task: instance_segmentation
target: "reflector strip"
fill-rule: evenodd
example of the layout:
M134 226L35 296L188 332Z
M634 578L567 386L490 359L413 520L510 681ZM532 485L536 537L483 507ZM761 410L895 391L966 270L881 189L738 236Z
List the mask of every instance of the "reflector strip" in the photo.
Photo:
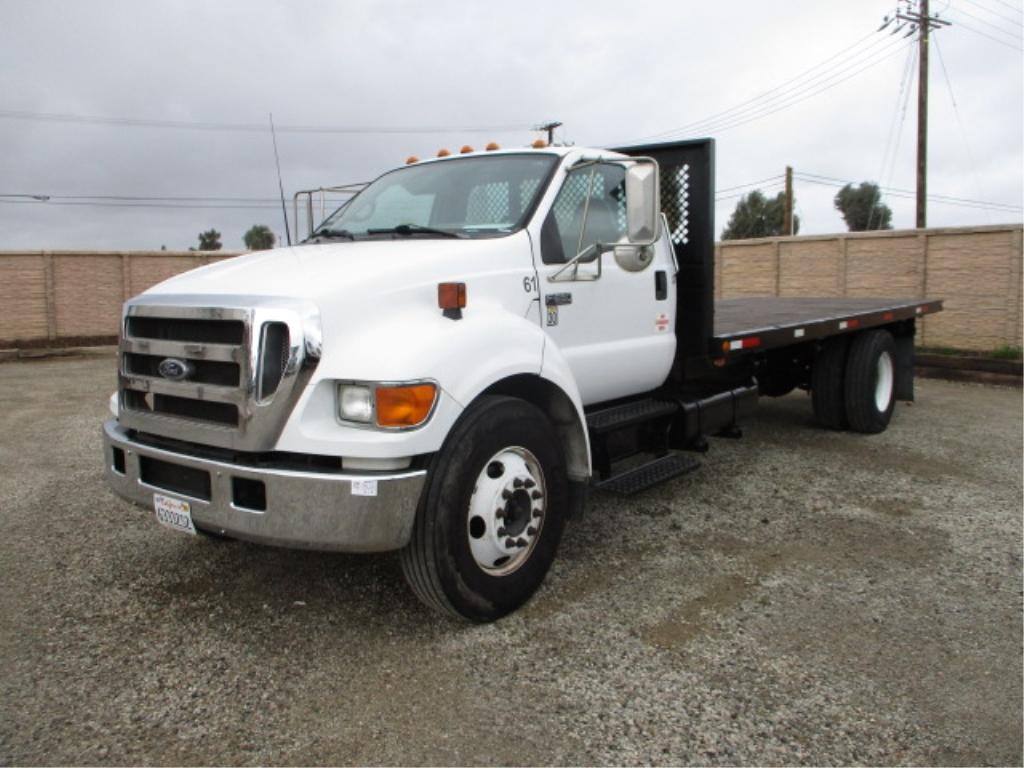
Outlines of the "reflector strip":
M759 337L747 337L747 338L725 342L723 344L723 351L733 351L752 348L760 346L761 341Z
M894 320L894 313L892 312L884 312L882 318L883 316L883 320L890 321Z
M855 319L851 319L849 320L844 320L839 322L839 330L843 330L857 328L859 325L859 320Z
M916 314L920 314L924 313L924 309L926 309L922 306L918 306L917 308L916 306Z
M803 328L799 328L794 330L794 337L797 338L802 338L805 334L805 329Z

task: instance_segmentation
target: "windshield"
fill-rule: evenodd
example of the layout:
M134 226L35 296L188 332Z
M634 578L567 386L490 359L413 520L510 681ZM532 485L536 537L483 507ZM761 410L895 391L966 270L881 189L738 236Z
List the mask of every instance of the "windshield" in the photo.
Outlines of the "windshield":
M348 237L383 235L410 235L466 237L504 235L521 228L532 211L547 180L558 161L558 155L544 153L465 157L419 165L410 165L380 177L322 223L314 236L336 234Z

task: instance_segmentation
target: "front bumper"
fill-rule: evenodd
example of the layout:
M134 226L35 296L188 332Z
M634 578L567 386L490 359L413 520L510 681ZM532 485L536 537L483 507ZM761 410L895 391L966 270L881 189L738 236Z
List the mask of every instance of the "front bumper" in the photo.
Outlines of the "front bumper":
M368 474L313 472L248 467L154 448L134 441L114 418L103 425L104 459L107 481L118 495L152 510L154 492L185 499L190 503L194 523L200 529L240 539L293 548L356 552L388 551L404 547L410 538L419 498L427 474L424 469L387 474ZM163 486L163 481L144 482L142 466L145 460L147 468L157 463L163 468L162 477L181 467L194 478L208 472L208 499ZM235 480L262 482L265 489L264 510L249 509L235 503ZM115 461L115 448L123 452Z

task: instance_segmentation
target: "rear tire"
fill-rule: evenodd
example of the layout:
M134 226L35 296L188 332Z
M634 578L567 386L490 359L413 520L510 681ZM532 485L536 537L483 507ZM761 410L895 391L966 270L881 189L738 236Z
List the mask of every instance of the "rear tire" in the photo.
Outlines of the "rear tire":
M848 425L844 393L845 387L845 371L847 363L848 338L841 336L827 341L816 356L813 364L811 380L811 390L814 415L819 424L823 427L836 430L846 429Z
M476 622L493 621L523 605L540 586L554 558L561 536L568 507L568 483L559 440L546 416L533 404L511 397L485 396L471 406L452 430L432 464L419 505L411 541L400 553L403 575L418 598L433 609Z
M851 343L845 372L845 407L850 428L858 432L872 434L880 433L886 429L892 417L895 401L895 343L891 334L884 330L873 330L858 334Z

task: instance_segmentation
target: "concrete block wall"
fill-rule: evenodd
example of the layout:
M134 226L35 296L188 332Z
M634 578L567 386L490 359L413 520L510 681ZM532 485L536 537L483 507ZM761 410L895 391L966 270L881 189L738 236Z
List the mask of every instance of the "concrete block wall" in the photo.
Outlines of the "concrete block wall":
M814 296L906 298L939 298L945 300L945 311L923 321L918 342L923 345L983 350L1022 345L1022 224L998 226L860 233L722 242L716 246L716 295L720 298L751 296ZM122 301L169 277L204 264L238 255L233 252L182 252L0 251L0 348L74 345L115 340Z
M922 321L917 342L922 345L973 350L991 350L1005 345L1022 346L1021 284L1022 278L1022 224L994 226L878 232L733 241L716 244L716 297L725 298L752 296L816 296L944 299L944 311Z
M0 348L54 346L113 341L117 335L123 301L172 276L205 264L233 256L235 252L178 252L6 251L0 253Z

